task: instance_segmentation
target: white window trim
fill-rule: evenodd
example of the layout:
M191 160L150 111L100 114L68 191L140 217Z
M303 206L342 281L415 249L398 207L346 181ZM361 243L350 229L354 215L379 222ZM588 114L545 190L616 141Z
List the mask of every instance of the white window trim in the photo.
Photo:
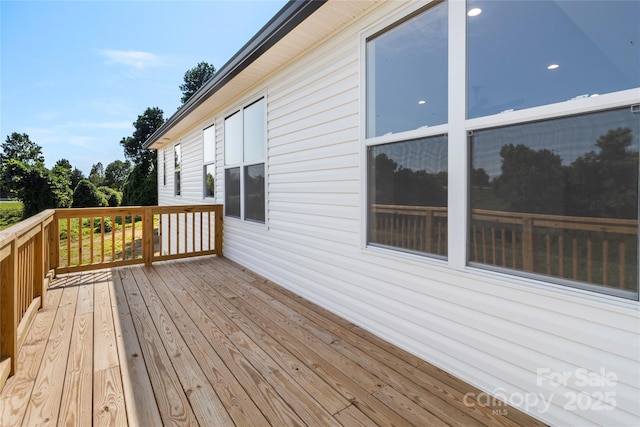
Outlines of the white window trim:
M476 130L599 111L640 103L640 87L592 97L543 105L506 113L467 119L466 60L467 47L466 40L466 1L448 0L448 124L369 138L366 135L366 47L367 39L393 26L421 10L428 10L429 4L422 3L410 5L361 31L359 35L360 103L360 141L361 203L360 252L368 254L408 262L420 266L431 265L435 267L447 266L449 271L454 270L464 274L471 274L484 280L491 279L502 284L508 284L520 289L524 285L530 288L622 305L637 305L638 301L630 300L598 291L593 291L542 280L537 278L498 272L468 265L467 256L469 194L468 181L469 155L468 132ZM400 250L367 245L367 204L368 200L367 147L375 145L433 136L448 134L448 256L446 260L406 253Z
M240 194L241 198L240 211L240 217L227 216L225 211L225 220L234 221L256 227L261 228L268 228L269 221L268 208L269 199L268 184L268 143L269 139L268 116L268 97L267 90L265 89L249 96L225 110L222 114L221 124L220 129L215 131L221 133L222 155L221 153L222 171L222 196L223 204L226 197L226 169L240 168ZM225 121L227 118L260 100L264 98L264 119L265 129L264 154L262 162L243 163L227 165L225 161ZM264 164L265 182L264 195L265 193L265 211L264 215L265 219L264 223L245 219L244 204L243 200L244 190L244 167L258 164ZM244 127L242 130L244 144ZM244 146L243 147L243 157L244 155Z

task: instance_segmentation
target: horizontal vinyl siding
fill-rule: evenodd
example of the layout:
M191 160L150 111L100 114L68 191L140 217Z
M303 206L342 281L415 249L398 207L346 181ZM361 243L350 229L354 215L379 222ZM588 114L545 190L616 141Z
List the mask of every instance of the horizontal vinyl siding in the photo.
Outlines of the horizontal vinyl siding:
M387 2L255 87L255 94L267 90L267 168L268 208L266 225L225 218L224 255L490 393L502 392L510 397L541 393L546 398L553 396L551 409L545 413L529 407L529 414L555 425L635 425L640 415L639 321L638 304L558 286L545 286L539 282L470 268L458 272L448 267L447 262L380 249L362 249L361 223L366 208L362 205L362 144L360 140L360 94L359 31L393 14L401 3ZM554 372L572 372L583 368L597 373L601 368L618 376L614 389L617 408L613 411L564 411L564 394L575 391L568 387L536 386L537 368L549 368ZM179 202L202 202L202 183L199 139L201 127L183 136L183 198ZM217 122L217 201L223 201L223 140L221 120ZM161 204L173 204L172 152L167 184L171 197L161 190ZM219 118L247 96L211 114Z

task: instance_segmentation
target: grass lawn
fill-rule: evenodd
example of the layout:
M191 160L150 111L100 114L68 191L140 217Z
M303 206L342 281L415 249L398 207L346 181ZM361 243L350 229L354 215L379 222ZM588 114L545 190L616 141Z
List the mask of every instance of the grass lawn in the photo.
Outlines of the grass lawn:
M22 202L16 201L0 201L0 230L5 229L14 224L21 221L22 217L23 207Z

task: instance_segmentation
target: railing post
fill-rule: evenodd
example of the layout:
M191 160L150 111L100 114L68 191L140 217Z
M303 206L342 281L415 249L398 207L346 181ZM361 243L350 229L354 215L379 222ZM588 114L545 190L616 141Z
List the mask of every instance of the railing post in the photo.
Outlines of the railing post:
M17 359L18 347L17 340L18 318L18 303L16 290L18 274L17 237L15 236L8 246L9 255L0 257L0 263L4 264L4 267L0 269L0 301L1 305L0 316L0 362L4 356L11 358L9 375L13 375L17 368Z
M59 267L59 257L60 243L59 220L57 210L54 213L52 225L49 229L50 231L49 236L50 262L49 269L53 271L53 277L55 278L57 268Z
M148 207L144 208L143 221L143 256L145 267L150 267L152 263L154 251L153 226L153 212L152 208Z
M534 270L534 248L533 225L533 219L529 216L525 216L523 219L522 242L522 248L523 270L533 272Z
M46 290L44 285L45 281L44 280L46 273L44 263L45 258L44 253L45 246L44 243L44 222L39 223L39 231L35 237L33 282L32 285L34 298L40 297L40 308L44 307L44 301Z
M215 229L215 248L217 256L222 257L223 255L223 212L222 205L217 205L219 206L215 206L215 219L214 223Z

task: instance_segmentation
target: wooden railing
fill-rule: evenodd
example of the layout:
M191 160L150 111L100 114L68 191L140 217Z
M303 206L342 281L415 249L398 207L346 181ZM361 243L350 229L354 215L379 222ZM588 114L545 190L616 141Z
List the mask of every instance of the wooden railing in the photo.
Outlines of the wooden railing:
M54 229L55 211L48 210L0 232L0 390L9 376L15 372L18 352L24 340L26 332L37 310L43 306L46 290L50 281L53 277L51 243L55 240Z
M383 245L397 247L413 251L423 252L438 255L446 256L448 250L447 239L448 235L447 224L447 207L439 207L408 206L394 205L385 205L375 204L372 208L372 217L373 227L370 241Z
M167 206L110 208L60 209L56 211L57 229L55 234L60 236L59 245L55 245L58 262L55 266L56 273L62 273L143 263L149 265L155 261L214 254L222 256L222 205L198 205L194 206Z
M630 220L517 213L473 209L472 213L469 261L492 265L629 290L637 290L637 248L638 220ZM374 243L439 255L447 255L447 208L438 207L373 205L372 210L373 228L369 240Z
M197 205L199 206L96 208L47 210L0 232L0 390L8 377L15 372L18 352L35 313L43 306L47 287L55 274L90 270L136 264L150 265L155 261L214 254L222 257L222 205Z

